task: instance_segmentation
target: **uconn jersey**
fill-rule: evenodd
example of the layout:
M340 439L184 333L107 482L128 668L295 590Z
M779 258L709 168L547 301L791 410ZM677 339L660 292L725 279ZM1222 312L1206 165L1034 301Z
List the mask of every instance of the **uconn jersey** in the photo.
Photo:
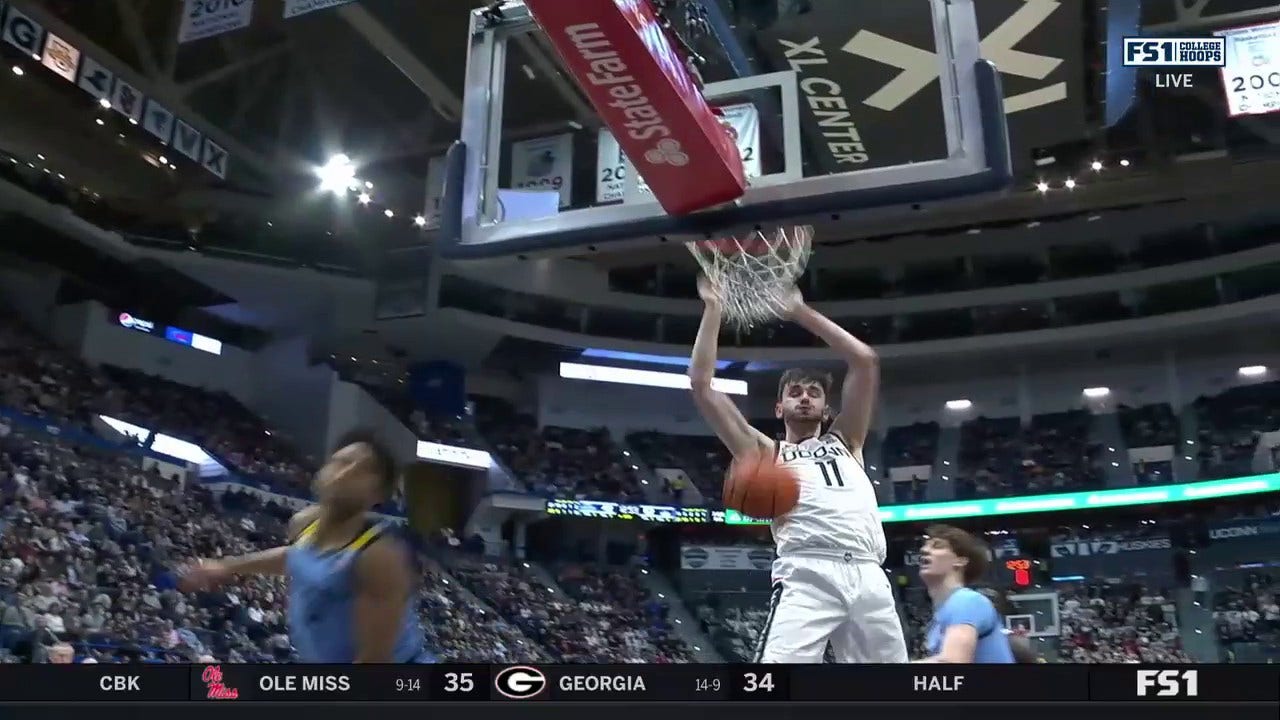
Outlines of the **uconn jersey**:
M772 567L773 588L767 617L756 645L755 663L821 663L828 645L837 663L906 663L906 648L892 588L882 566L886 554L885 539L873 487L860 461L837 435L829 433L797 443L779 442L777 462L795 473L801 488L796 508L772 523L778 556Z
M793 471L799 480L800 490L798 503L789 513L774 520L772 530L779 557L803 554L851 553L854 559L883 564L886 554L886 543L874 489L863 467L860 455L856 456L836 434L828 433L797 443L778 441L777 463Z

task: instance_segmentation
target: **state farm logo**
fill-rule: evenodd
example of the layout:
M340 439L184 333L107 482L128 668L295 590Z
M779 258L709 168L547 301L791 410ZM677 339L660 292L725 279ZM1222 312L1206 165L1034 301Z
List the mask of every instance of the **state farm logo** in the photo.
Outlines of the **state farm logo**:
M679 141L671 138L662 139L652 148L645 153L644 157L650 164L659 165L667 164L676 167L686 166L689 162L689 156L684 151Z
M530 699L536 697L546 689L548 682L545 675L537 668L526 666L513 666L502 670L495 675L494 680L495 689L503 696L515 700Z

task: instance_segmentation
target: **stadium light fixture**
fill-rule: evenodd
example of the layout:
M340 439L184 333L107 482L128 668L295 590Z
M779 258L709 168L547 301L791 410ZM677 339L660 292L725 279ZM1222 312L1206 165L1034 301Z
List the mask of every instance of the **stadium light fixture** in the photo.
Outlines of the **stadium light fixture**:
M1049 184L1044 181L1039 181L1036 185L1037 190L1042 193L1046 193L1049 189Z
M394 211L389 208L384 210L384 215L389 219L394 217Z
M1253 365L1249 366L1243 366L1238 369L1238 375L1245 377L1259 377L1265 375L1267 372L1267 367L1262 365Z
M1110 389L1107 387L1090 387L1084 389L1083 392L1084 396L1088 398L1095 399L1106 397L1110 395Z
M956 411L962 411L970 409L972 406L972 402L967 399L958 399L946 401L945 406L947 410Z
M105 109L111 109L111 103L109 99L105 98L101 98L97 101L99 106Z
M362 205L368 205L371 201L371 196L365 192L361 192L358 197L358 202Z
M345 191L355 183L355 166L347 155L339 153L330 157L324 166L317 169L317 174L320 179L320 190L337 194Z
M1096 172L1103 170L1103 163L1098 160L1094 160L1091 164L1091 169Z
M1076 186L1076 181L1072 178L1067 178L1064 183L1064 186L1069 190L1073 190Z
M168 159L165 155L160 155L158 158L159 163L163 165L168 165Z
M1119 163L1122 167L1129 167L1130 165L1130 161L1126 159L1123 159L1119 161Z
M21 66L15 65L12 68L13 75L22 76L26 73Z
M426 218L422 215L419 214L414 217L413 222L415 226L420 227L424 227L426 224Z

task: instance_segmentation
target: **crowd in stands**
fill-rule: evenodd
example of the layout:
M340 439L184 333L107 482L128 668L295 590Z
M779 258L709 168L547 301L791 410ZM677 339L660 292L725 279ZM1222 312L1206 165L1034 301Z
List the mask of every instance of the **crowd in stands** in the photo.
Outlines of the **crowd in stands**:
M957 497L964 498L1037 494L1102 488L1101 446L1090 441L1091 414L1083 410L1035 415L1025 427L1017 417L995 419L979 418L965 422L961 427L960 463L962 474L957 481Z
M1280 382L1267 382L1231 388L1213 397L1198 397L1194 404L1198 426L1200 449L1198 456L1201 478L1208 479L1248 475L1252 474L1254 454L1262 434L1280 429Z
M1219 642L1241 661L1260 661L1264 657L1273 662L1276 654L1269 649L1280 644L1280 583L1268 573L1249 572L1235 584L1224 582L1215 591L1213 601L1213 611ZM1267 655L1242 658L1237 656L1260 648L1267 649Z
M638 467L612 439L607 429L584 430L551 426L539 427L535 418L526 414L496 409L476 417L479 429L524 491L541 496L571 499L599 499L623 502L643 502L645 498Z
M1183 649L1177 626L1176 605L1162 593L1150 591L1136 585L1091 583L1086 585L1059 584L1058 589L1060 622L1059 651L1062 661L1076 663L1189 663L1194 661Z
M554 656L566 662L597 663L659 663L688 662L691 656L688 647L674 635L667 617L669 609L665 603L651 597L633 573L614 569L591 568L574 565L564 568L558 579L559 590L551 586L524 563L507 563L495 559L454 556L449 559L450 572L470 588L481 601L492 607L526 635L550 650Z

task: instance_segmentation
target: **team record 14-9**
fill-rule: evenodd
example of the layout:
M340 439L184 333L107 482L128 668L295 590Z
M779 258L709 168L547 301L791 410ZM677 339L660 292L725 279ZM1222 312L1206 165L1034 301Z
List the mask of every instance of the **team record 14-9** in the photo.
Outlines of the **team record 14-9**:
M504 665L231 665L120 665L8 665L0 674L0 704L20 702L142 702L379 701L610 702L785 701L808 702L1133 702L1186 701L1280 703L1280 665L1135 666L1131 665L991 665L940 666L918 665L617 665Z

